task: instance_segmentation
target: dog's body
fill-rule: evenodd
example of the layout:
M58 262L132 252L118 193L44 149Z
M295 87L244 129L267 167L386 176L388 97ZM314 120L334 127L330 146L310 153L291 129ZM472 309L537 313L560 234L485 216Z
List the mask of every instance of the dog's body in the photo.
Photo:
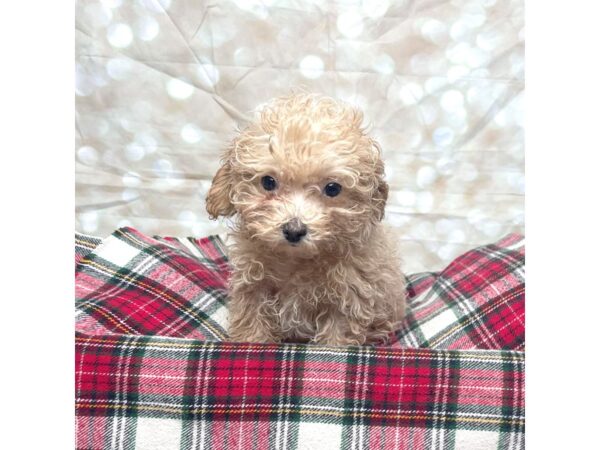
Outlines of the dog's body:
M307 341L333 345L382 343L404 315L404 280L395 250L395 243L381 223L388 191L378 144L364 133L361 113L330 98L305 94L275 99L262 111L260 120L251 124L238 135L227 151L207 197L207 209L211 217L236 215L230 254L233 271L230 283L229 332L232 340L256 342Z

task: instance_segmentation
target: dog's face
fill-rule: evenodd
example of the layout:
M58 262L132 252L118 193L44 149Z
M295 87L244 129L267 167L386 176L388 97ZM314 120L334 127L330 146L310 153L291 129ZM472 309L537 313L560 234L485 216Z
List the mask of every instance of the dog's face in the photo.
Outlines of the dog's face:
M246 238L268 247L273 252L298 256L307 256L348 251L349 247L365 241L365 236L383 216L388 189L383 179L384 168L378 144L366 135L361 127L362 113L326 97L302 94L275 100L262 111L260 120L251 124L236 137L227 151L221 167L215 176L207 198L207 209L211 217L238 215L237 228Z

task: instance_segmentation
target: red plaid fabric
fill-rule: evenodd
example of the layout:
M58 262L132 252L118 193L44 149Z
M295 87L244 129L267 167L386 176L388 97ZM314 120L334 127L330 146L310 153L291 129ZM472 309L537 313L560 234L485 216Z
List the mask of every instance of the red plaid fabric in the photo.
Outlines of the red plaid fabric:
M76 409L78 449L130 448L135 449L219 449L223 448L260 449L519 449L524 447L524 304L523 291L524 254L522 237L512 235L494 245L480 247L460 257L439 274L420 274L409 277L409 305L407 319L390 347L327 347L301 344L259 345L226 342L226 299L227 261L221 241L215 237L200 239L152 238L125 227L100 243L92 238L77 235L76 268Z
M77 330L89 334L124 334L180 337L205 340L224 340L226 336L226 285L229 274L223 246L217 236L197 240L189 239L178 240L171 238L157 239L146 236L132 229L124 228L117 231L85 256L76 267L76 282ZM83 241L79 236L77 242Z
M455 259L446 269L439 273L416 274L409 277L408 287L410 307L407 312L407 317L396 336L401 346L443 349L509 349L523 351L525 342L524 311L525 280L524 275L525 252L523 236L512 234L496 243L474 249Z

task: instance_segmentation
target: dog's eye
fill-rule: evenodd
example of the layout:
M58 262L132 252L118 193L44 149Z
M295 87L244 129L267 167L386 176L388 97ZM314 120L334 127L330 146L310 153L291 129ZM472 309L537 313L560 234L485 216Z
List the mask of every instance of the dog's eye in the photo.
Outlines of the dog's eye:
M325 195L329 196L330 197L334 197L340 194L342 187L340 184L334 182L330 183L329 183L325 186L324 191Z
M276 181L273 177L269 176L263 176L261 180L261 183L263 187L266 191L270 191L274 190L277 186L277 182Z

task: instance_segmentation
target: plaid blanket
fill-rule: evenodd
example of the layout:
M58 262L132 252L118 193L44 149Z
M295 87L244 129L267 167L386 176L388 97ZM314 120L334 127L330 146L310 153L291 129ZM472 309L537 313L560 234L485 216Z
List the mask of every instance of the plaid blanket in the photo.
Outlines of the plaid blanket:
M408 276L408 316L388 347L332 347L296 344L264 345L227 342L226 282L229 274L224 245L217 237L194 239L150 237L130 228L121 228L104 240L76 235L76 440L78 449L443 449L520 449L524 447L524 248L522 236L511 235L497 243L477 248L456 259L442 272Z

